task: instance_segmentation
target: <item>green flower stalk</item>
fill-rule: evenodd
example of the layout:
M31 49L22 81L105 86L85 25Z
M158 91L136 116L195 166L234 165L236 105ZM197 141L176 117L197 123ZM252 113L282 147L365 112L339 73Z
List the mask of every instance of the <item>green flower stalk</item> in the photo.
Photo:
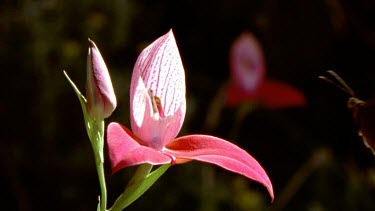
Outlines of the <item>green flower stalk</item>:
M86 83L87 111L88 115L90 116L89 121L86 121L86 128L93 148L97 170L101 191L101 196L98 208L101 211L106 211L107 195L105 179L104 166L104 119L110 116L116 107L117 102L107 67L99 51L94 42L89 39L89 46L87 60L87 79Z
M100 211L106 211L107 201L107 194L104 169L104 132L105 128L104 119L110 116L115 109L117 103L109 73L104 61L99 51L94 42L89 39L89 47L87 61L87 65L86 98L81 93L72 81L64 71L66 77L72 86L78 97L82 108L86 130L88 135L93 149L98 176L100 185L101 193L97 210Z

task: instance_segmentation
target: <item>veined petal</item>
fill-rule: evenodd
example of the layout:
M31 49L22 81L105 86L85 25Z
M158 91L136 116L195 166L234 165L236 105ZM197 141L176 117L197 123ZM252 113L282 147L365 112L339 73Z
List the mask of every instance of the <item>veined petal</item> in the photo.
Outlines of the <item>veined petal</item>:
M245 151L232 143L216 137L204 135L190 135L177 138L172 142L167 145L165 151L175 156L177 163L185 162L188 160L195 160L209 163L217 165L227 170L240 174L256 181L264 185L272 198L274 197L272 184L267 174L260 164L249 154Z
M181 105L176 112L174 116L168 116L161 118L158 114L154 114L151 101L150 96L145 87L142 80L140 78L136 87L133 103L130 109L131 114L131 124L133 133L139 138L139 142L143 145L153 148L156 150L160 150L168 143L173 140L177 136L176 131L179 131L181 126L180 127L179 121L185 113L186 108L184 108L185 104L181 103Z
M263 105L268 108L280 108L295 107L304 106L306 103L306 99L302 92L297 89L286 83L274 80L266 80L259 88L258 98Z
M157 134L153 134L155 129L155 121L153 112L152 103L148 92L145 87L142 79L138 77L138 80L135 84L135 91L132 99L132 103L130 108L131 126L133 132L139 139L142 144L148 146L159 149L163 147L160 141L155 141L154 138Z
M250 94L256 92L259 86L264 79L265 75L265 65L264 58L261 46L257 40L254 35L249 32L243 32L233 43L230 52L230 64L231 74L234 81L237 85Z
M144 163L149 163L153 165L159 165L169 163L171 163L171 157L168 156L160 152L148 147L142 146L138 143L136 139L137 139L131 131L117 123L111 122L107 129L107 142L110 162L111 164L113 174L114 173L123 168Z
M173 118L173 120L167 120L175 125L169 127L170 131L169 132L168 140L163 140L167 137L160 137L162 143L167 143L171 141L176 137L180 130L185 116L186 110L185 85L185 78L183 66L172 30L171 29L168 33L158 39L141 52L133 69L130 92L130 107L136 110L137 99L140 99L135 95L139 94L138 87L141 83L139 81L143 82L146 92L151 91L160 101L160 105L165 117ZM140 134L148 132L142 129L143 127L138 125L140 129L134 131L137 136L143 136ZM144 120L141 124L147 124L153 122ZM132 121L132 129L134 129L133 125L136 121ZM137 116L132 118L136 120ZM133 111L130 115L134 115ZM148 118L148 116L143 117Z

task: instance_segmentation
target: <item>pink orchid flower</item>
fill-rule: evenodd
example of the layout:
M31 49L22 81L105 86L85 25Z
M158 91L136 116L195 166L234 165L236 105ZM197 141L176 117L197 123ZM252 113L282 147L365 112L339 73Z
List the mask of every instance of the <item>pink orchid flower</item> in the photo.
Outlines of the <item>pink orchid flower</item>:
M268 190L273 199L273 190L271 182L263 168L254 158L241 148L225 140L216 137L205 135L189 135L176 138L183 124L186 109L185 82L184 70L172 29L169 32L155 41L140 53L133 70L130 92L131 131L118 123L112 123L108 126L107 137L109 156L113 173L125 167L148 163L153 165L172 164L180 164L194 160L214 164L228 170L242 175L263 184Z
M243 32L233 43L230 52L230 67L232 80L227 89L227 95L226 104L229 106L234 106L244 101L257 101L267 108L281 108L297 106L303 106L306 101L304 95L297 89L283 82L271 80L265 78L266 70L264 57L261 45L257 40L254 35L249 32Z

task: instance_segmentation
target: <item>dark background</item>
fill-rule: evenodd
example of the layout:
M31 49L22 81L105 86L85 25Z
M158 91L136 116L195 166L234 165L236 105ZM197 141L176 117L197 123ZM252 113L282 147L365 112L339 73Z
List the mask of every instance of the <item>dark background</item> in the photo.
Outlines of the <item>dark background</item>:
M263 165L273 182L276 198L272 205L264 187L244 178L215 167L195 162L171 167L151 189L131 206L130 210L375 210L375 159L357 135L356 126L346 105L348 95L317 78L331 68L343 77L363 100L368 100L375 92L375 44L374 1L317 0L295 1L260 1L238 0L224 1L120 0L99 2L66 0L24 1L5 0L0 5L0 58L2 95L0 103L2 122L0 149L0 206L2 210L96 210L99 189L92 151L85 129L78 99L61 71L65 69L80 89L84 91L86 71L87 37L96 42L110 71L118 101L117 111L105 122L117 121L129 127L128 93L132 68L139 53L145 46L172 28L174 32L186 72L188 112L181 134L206 133L228 139L232 130L238 130L237 136L230 138L250 153ZM271 110L261 108L244 116L244 120L238 128L232 128L237 108L224 108L218 128L213 131L204 131L203 126L210 103L229 76L228 54L231 43L240 33L247 30L255 33L264 49L267 66L267 77L284 81L301 90L307 98L306 107ZM128 168L112 176L107 162L108 207L114 202L135 169Z

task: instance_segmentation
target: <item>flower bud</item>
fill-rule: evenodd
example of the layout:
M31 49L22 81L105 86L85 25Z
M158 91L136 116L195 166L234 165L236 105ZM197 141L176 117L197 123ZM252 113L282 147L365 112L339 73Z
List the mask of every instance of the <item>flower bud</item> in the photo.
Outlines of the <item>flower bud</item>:
M88 55L87 60L87 76L86 87L87 107L89 115L94 118L99 119L103 119L109 117L112 113L116 107L116 97L113 88L109 73L105 63L98 49L95 44L92 40L88 39L89 43Z

